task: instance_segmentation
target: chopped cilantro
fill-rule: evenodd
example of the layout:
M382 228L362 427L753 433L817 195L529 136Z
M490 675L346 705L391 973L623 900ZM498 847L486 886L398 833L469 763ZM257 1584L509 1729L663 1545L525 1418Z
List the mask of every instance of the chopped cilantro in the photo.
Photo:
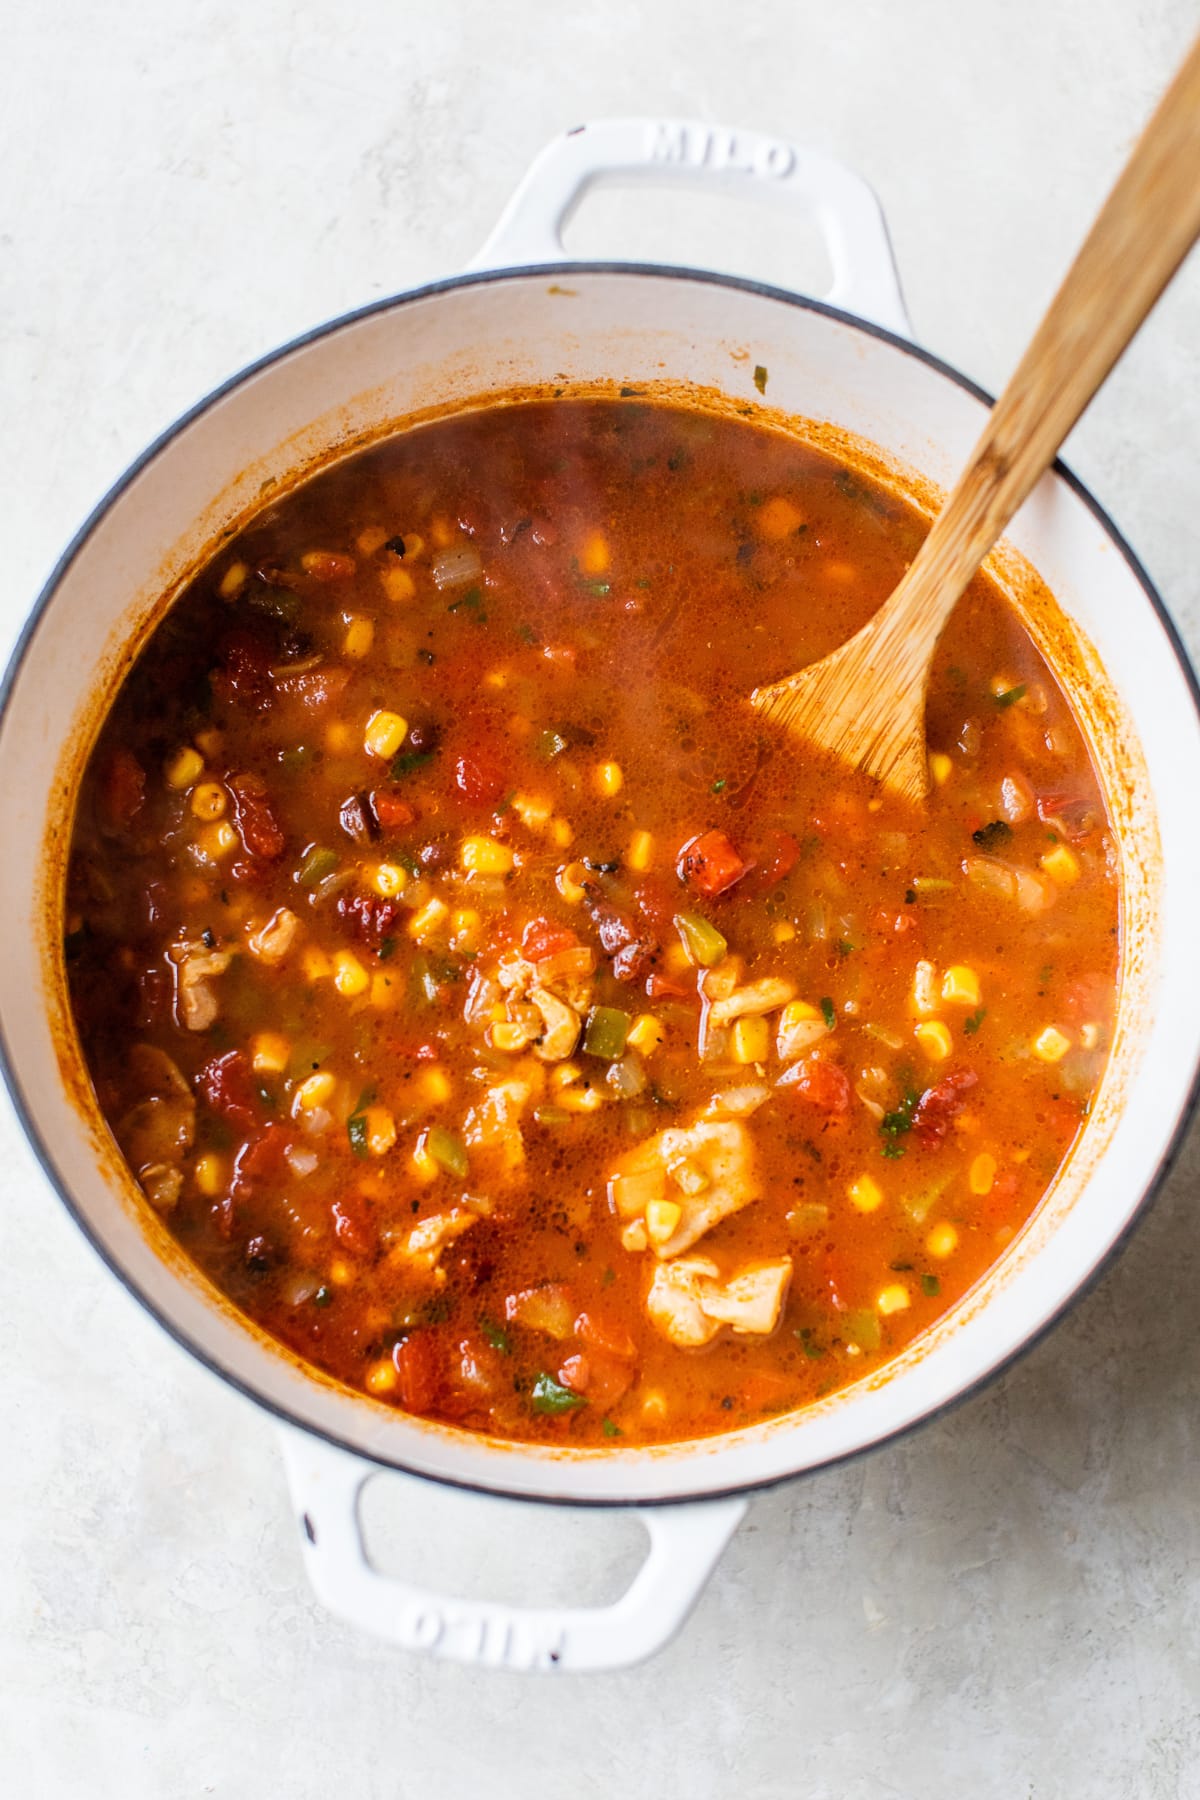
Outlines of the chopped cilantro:
M925 1296L936 1297L940 1292L940 1280L935 1274L927 1273L921 1276L921 1286Z
M756 365L754 370L753 377L754 384L760 394L765 394L768 377L768 372L766 367L762 365Z
M823 996L820 1001L820 1008L827 1030L832 1031L836 1024L836 1012L833 1000L828 996Z
M712 783L711 792L714 794L719 794L723 792L727 785L727 778L719 778Z
M602 1431L605 1436L611 1438L623 1435L621 1428L614 1423L611 1419L605 1418L602 1422Z
M584 579L579 580L578 585L582 592L597 597L607 596L611 590L611 583L605 580Z
M351 1148L356 1157L365 1159L369 1153L368 1129L366 1110L376 1099L376 1091L372 1086L362 1091L354 1110L347 1120L347 1133Z
M479 1322L482 1335L493 1348L503 1355L510 1355L512 1351L511 1341L508 1334L502 1326L483 1316Z
M380 960L387 960L394 954L397 947L397 940L395 936L387 935L381 939L377 953Z
M1027 691L1027 684L1021 684L998 694L994 695L994 703L998 709L1004 710L1023 699Z
M435 752L410 750L401 752L393 759L390 769L390 778L395 781L413 773L425 766L431 759Z
M563 1414L585 1404L583 1397L574 1393L543 1371L535 1379L532 1390L532 1404L536 1411L551 1415Z
M911 1130L914 1116L920 1097L916 1089L910 1086L905 1088L897 1108L883 1115L879 1125L879 1131L884 1141L880 1151L884 1156L893 1159L904 1156L906 1147L899 1140Z
M966 1018L963 1023L963 1030L965 1035L973 1035L977 1032L985 1017L987 1009L981 1005L977 1010Z

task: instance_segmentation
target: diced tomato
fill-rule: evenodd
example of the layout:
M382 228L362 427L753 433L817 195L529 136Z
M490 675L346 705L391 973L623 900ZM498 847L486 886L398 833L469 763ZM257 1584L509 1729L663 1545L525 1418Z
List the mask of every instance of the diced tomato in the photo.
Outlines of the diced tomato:
M131 824L144 803L146 774L136 757L123 746L113 751L106 761L101 779L100 792L100 804L106 823L114 829L124 830Z
M282 855L286 841L273 809L265 784L257 775L247 773L231 776L228 785L234 800L236 825L248 855L273 861Z
M1111 977L1098 974L1086 974L1077 978L1065 988L1062 999L1063 1016L1071 1023L1104 1022L1110 1018L1114 999L1114 984Z
M752 1411L760 1411L791 1399L793 1391L792 1379L765 1371L757 1371L742 1378L737 1391L743 1406Z
M849 1112L852 1092L848 1076L840 1065L822 1056L814 1056L801 1066L799 1075L782 1090L832 1117L843 1117Z
M603 1412L618 1401L633 1383L634 1371L628 1362L607 1355L602 1351L594 1350L565 1358L558 1371L558 1379L562 1385L587 1398L590 1405Z
M393 790L386 788L379 788L371 791L369 798L372 809L380 827L384 832L396 830L414 821L415 815L412 805Z
M239 1197L253 1193L260 1183L271 1183L279 1177L283 1169L285 1152L292 1140L289 1132L279 1125L271 1124L242 1146L235 1159L231 1190Z
M196 1076L196 1086L203 1099L212 1110L245 1131L252 1131L260 1121L261 1105L256 1092L251 1068L244 1051L234 1050L207 1062Z
M631 1361L636 1359L637 1351L632 1337L618 1325L593 1312L584 1311L575 1321L575 1333L580 1340L587 1345L619 1360Z
M755 872L756 885L762 887L773 886L790 874L798 861L800 853L800 844L792 834L777 830L766 833L756 861Z
M372 1256L377 1246L376 1233L367 1213L366 1206L356 1194L344 1194L333 1203L331 1210L335 1237L340 1245L353 1255L364 1258Z
M915 928L917 921L912 911L893 912L881 907L875 910L871 918L871 925L876 931L887 934L904 934Z
M350 670L338 668L321 668L290 675L284 674L274 678L275 690L280 696L297 701L314 713L323 711L340 698L350 679Z
M418 1330L395 1346L391 1357L399 1378L397 1393L406 1410L418 1413L428 1412L434 1401L439 1383L440 1361L432 1332Z
M679 909L678 891L671 886L668 879L651 877L641 880L633 891L638 911L657 934L663 936L671 931L673 916Z
M264 634L245 629L239 629L228 634L222 642L219 663L210 676L214 695L227 704L260 708L268 704L275 694L271 676L272 648Z
M977 1085L978 1077L974 1070L953 1071L922 1094L913 1115L913 1129L918 1141L926 1148L934 1148L944 1142L953 1120L966 1104L967 1095Z
M1059 826L1072 843L1083 842L1094 833L1100 821L1100 813L1095 803L1066 793L1057 792L1040 795L1037 800L1038 817L1043 824Z
M742 858L726 834L719 830L710 830L690 840L680 851L676 866L679 877L695 891L707 897L714 897L728 890L746 874L751 865Z
M524 956L531 962L537 963L562 951L578 947L579 939L576 933L568 927L542 918L535 918L527 924L523 933L521 945Z
M328 583L349 579L356 573L357 564L353 557L342 553L320 550L313 550L305 553L302 559L302 565L305 573L317 582Z
M359 938L373 949L378 950L386 938L393 936L404 913L404 908L395 901L365 891L338 894L336 908L339 916L348 923Z
M479 744L461 752L455 761L455 776L457 787L472 804L491 805L498 801L505 791L506 775L496 750Z
M685 1000L697 998L694 988L690 989L662 974L655 972L646 977L645 989L648 999L668 998Z

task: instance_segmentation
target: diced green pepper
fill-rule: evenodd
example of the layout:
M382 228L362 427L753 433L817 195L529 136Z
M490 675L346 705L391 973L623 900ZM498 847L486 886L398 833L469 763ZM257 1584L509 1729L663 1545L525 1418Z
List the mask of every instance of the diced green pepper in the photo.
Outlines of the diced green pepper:
M536 1377L532 1390L532 1402L534 1409L544 1414L559 1415L585 1404L584 1399L559 1383L551 1376L543 1372Z
M872 1309L859 1309L847 1313L841 1324L841 1334L845 1341L865 1351L872 1351L880 1348L881 1332L878 1316Z
M717 928L699 914L682 913L674 916L674 923L684 948L693 964L706 968L714 967L722 961L727 951L727 941Z
M458 1136L440 1126L431 1126L425 1135L424 1146L430 1157L446 1172L460 1179L465 1179L469 1171L469 1162L466 1149Z
M314 844L307 852L297 873L297 879L300 885L306 887L314 887L337 868L338 858L334 851Z
M480 1321L480 1331L490 1345L501 1354L510 1355L512 1348L511 1341L508 1334L503 1327L484 1316Z
M625 1052L627 1036L632 1022L629 1014L617 1008L598 1006L589 1011L582 1047L586 1053L611 1062L618 1061Z
M566 751L569 747L568 740L557 731L552 729L548 729L541 731L534 742L535 753L543 759L549 761Z

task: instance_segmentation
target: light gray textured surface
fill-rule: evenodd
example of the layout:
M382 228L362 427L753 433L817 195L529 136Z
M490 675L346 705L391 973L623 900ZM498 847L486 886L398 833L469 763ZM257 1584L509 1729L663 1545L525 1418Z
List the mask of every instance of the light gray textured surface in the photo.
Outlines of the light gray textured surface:
M1064 1325L987 1393L898 1447L759 1500L682 1638L652 1667L626 1676L537 1682L421 1664L340 1629L306 1593L271 1427L174 1348L108 1277L43 1184L7 1110L0 1112L5 1369L0 1401L0 1792L49 1800L285 1795L291 1800L651 1796L820 1800L1156 1800L1200 1794L1197 1460L1200 1377L1196 1136L1126 1255ZM837 151L874 181L887 208L915 325L923 341L988 385L1000 385L1127 146L1198 21L1192 0L1011 0L1001 9L945 0L721 7L708 0L578 5L195 0L100 9L77 0L15 0L0 38L0 510L4 519L0 634L7 643L64 541L127 460L210 385L291 333L374 296L456 268L475 248L531 154L563 125L603 113L674 112L757 126ZM1078 433L1069 458L1118 516L1197 650L1200 645L1200 266L1193 260ZM689 205L675 211L683 256L787 274L777 242L766 265L757 230ZM501 1525L509 1567L535 1535L475 1502L453 1513L467 1570L481 1569ZM572 241L605 251L650 231L605 198ZM588 1530L555 1544L558 1572L596 1563Z

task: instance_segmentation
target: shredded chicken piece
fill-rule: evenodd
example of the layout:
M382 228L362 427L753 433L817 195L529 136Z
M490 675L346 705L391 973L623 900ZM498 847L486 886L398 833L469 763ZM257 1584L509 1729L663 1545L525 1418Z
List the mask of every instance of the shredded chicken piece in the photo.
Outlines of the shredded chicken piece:
M792 1272L792 1259L787 1256L747 1265L723 1283L717 1265L706 1257L685 1257L657 1266L647 1298L647 1313L652 1323L677 1347L697 1348L711 1341L725 1324L737 1335L767 1335L776 1328Z
M700 1303L703 1283L710 1283L720 1275L717 1265L705 1257L685 1257L657 1266L647 1297L647 1313L653 1325L677 1347L688 1348L699 1347L711 1341L721 1328L721 1322L708 1317Z
M436 1269L445 1247L478 1221L479 1213L465 1206L451 1208L445 1212L432 1215L415 1225L394 1254L430 1270Z
M680 1218L670 1237L654 1245L657 1256L664 1261L679 1255L719 1222L758 1198L760 1193L754 1169L751 1142L744 1126L736 1120L702 1120L686 1128L669 1128L644 1143L624 1159L608 1185L610 1203L625 1222L643 1216L650 1202L669 1198L680 1207Z
M464 1136L467 1146L486 1162L488 1175L496 1181L511 1178L524 1165L525 1151L520 1119L533 1091L530 1083L519 1078L496 1082L467 1116L464 1125Z
M217 998L209 982L226 971L232 960L231 952L211 950L200 941L181 940L169 946L168 955L176 975L176 1004L179 1021L188 1029L195 1031L205 1030L214 1023L218 1013Z
M779 1009L795 997L796 989L793 983L782 978L766 977L733 990L728 996L710 1001L709 1021L713 1026L721 1027L744 1015L763 1015Z
M250 935L247 944L250 953L260 960L269 964L279 963L292 947L300 930L301 922L298 916L287 907L278 909L267 922Z
M582 1027L582 1020L574 1008L557 998L542 986L532 986L529 991L529 1000L541 1015L545 1027L539 1040L534 1047L534 1055L543 1062L559 1062L565 1060L574 1052Z

